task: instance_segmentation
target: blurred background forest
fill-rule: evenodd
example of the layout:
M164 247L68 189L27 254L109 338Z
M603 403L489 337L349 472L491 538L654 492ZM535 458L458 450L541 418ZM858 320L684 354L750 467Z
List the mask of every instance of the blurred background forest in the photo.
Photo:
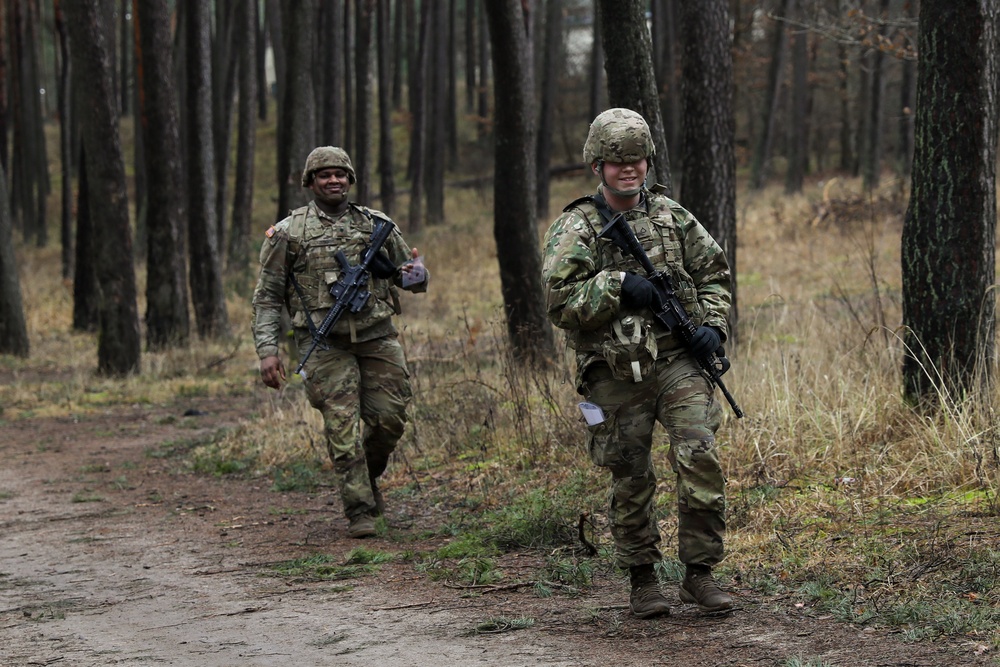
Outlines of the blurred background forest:
M455 509L442 531L463 536L461 545L427 560L427 569L460 578L473 560L481 579L497 549L545 548L554 579L585 586L592 567L570 548L585 517L602 554L608 553L601 472L589 466L568 359L539 307L538 239L564 204L596 187L580 156L590 120L609 105L642 110L658 139L656 177L724 243L738 282L738 336L726 382L748 415L741 421L729 415L720 433L729 488L730 552L721 576L765 604L787 594L845 621L901 627L909 638L966 637L985 650L1000 647L997 395L992 385L997 79L996 7L975 2L946 22L951 0L651 0L286 0L187 2L160 0L2 0L0 76L1 145L0 304L0 420L31 419L207 395L222 401L251 397L257 407L240 428L170 448L192 473L270 478L276 490L315 492L326 465L317 422L295 377L284 391L262 393L249 328L249 303L263 231L306 199L298 180L307 152L318 144L347 148L359 176L352 199L387 212L423 253L433 276L428 295L405 299L399 325L414 379L414 420L388 474L389 502L416 500ZM944 157L920 152L918 86L919 35L937 25L950 34L929 73L963 72L986 101L961 105L987 118L973 133L953 108L937 107L940 131L951 143ZM939 348L969 350L955 388L922 360L908 336L923 321L951 335ZM941 281L942 299L925 298L905 276L918 263ZM948 279L958 266L976 270L971 299L948 298ZM972 43L984 68L937 65ZM667 482L659 499L665 536L672 533L674 495ZM529 348L540 348L557 362L532 366L521 363ZM915 193L952 206L940 215L914 204ZM952 189L952 200L912 186L930 180ZM960 169L976 151L987 159L973 179ZM917 410L913 395L933 394L937 410ZM949 316L914 311L910 297ZM950 131L982 143L962 146ZM915 224L930 219L938 237ZM664 439L654 453L665 467Z
M91 22L67 13L66 2L4 1L0 117L6 137L0 155L8 180L13 227L27 245L59 244L62 276L74 282L74 329L96 328L101 251L91 252L92 236L114 228L116 238L130 228L134 242L106 255L117 266L128 253L154 274L155 294L147 288L146 339L153 348L188 341L190 307L199 337L230 332L222 278L252 271L254 238L306 198L297 181L305 156L315 145L341 145L351 154L360 178L353 198L389 213L410 234L447 222L445 188L489 188L495 175L532 169L530 181L501 181L510 217L550 218L550 179L581 170L580 148L590 120L610 104L637 108L648 115L660 147L655 175L721 240L736 267L735 211L713 215L714 200L734 197L736 172L752 191L779 180L789 193L799 192L812 175L862 176L866 192L879 187L885 173L902 193L913 155L916 54L916 8L910 1L809 0L719 3L721 30L696 36L728 49L732 71L685 71L682 62L692 25L678 1L599 3L579 0L519 3L518 42L491 40L488 9L493 5L498 27L510 17L504 2L394 0L182 3L96 1ZM128 196L89 221L84 156L87 135L104 135L113 127L134 131L128 153L95 136L96 165L122 161L121 174L99 175ZM626 50L640 55L610 81L627 90L641 87L648 59L655 100L609 100L603 43L616 45L636 21L645 28ZM726 131L705 141L685 128L682 93L731 81L731 97L708 111ZM126 372L138 362L137 338L130 332L119 337L116 361L101 361L104 371ZM694 180L702 171L726 170L720 192L685 186L685 162ZM513 83L496 80L494 63L520 62ZM511 144L530 156L529 165L508 159L496 147ZM500 255L537 253L528 240ZM121 267L113 289L131 290ZM89 120L104 101L103 125ZM523 219L507 229L533 228ZM530 209L517 205L531 194ZM509 267L525 273L531 264Z

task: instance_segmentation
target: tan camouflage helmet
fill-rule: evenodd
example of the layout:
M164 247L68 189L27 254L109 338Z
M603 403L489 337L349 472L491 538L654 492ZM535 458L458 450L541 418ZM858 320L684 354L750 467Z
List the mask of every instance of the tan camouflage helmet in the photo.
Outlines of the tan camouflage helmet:
M648 124L640 114L627 108L611 108L599 114L592 123L583 150L583 156L586 163L590 164L599 160L614 163L631 163L655 155L655 147Z
M354 184L356 180L356 175L350 158L347 152L342 148L330 146L321 146L312 150L307 157L301 179L301 187L309 187L312 182L314 173L324 168L341 168L348 172L350 183Z

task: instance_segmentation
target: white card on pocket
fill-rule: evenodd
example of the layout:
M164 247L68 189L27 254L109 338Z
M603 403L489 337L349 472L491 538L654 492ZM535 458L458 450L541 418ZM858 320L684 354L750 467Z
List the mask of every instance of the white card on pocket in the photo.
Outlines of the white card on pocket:
M601 408L595 404L587 402L580 402L579 406L584 418L589 426L595 426L605 421L605 416Z

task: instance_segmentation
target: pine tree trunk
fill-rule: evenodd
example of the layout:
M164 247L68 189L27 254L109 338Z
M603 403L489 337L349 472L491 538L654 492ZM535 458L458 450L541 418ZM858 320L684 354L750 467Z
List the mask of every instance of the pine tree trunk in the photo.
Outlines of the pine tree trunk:
M649 177L665 187L669 193L672 189L669 157L652 60L651 38L645 21L645 3L641 0L600 0L602 39L607 77L609 102L612 107L625 107L640 113L648 124L656 147L656 154Z
M769 164L774 138L777 114L786 61L788 38L784 21L774 21L770 66L767 89L760 132L751 163L750 184L751 189L761 189L766 183L769 173ZM791 0L780 0L779 19L789 16Z
M785 193L790 194L801 192L808 163L808 82L809 67L808 48L809 33L803 29L795 29L791 39L791 53L792 67L788 145L788 162L785 177ZM803 22L805 18L802 0L794 0L792 10L796 22Z
M380 177L380 209L391 216L395 209L395 190L392 130L392 73L393 61L390 34L391 27L390 14L391 4L390 0L378 0L377 21L378 79L379 133L379 151L378 170Z
M432 18L431 39L429 44L430 58L427 81L427 148L425 155L424 191L426 198L426 219L429 225L445 223L444 196L444 177L447 154L447 132L446 125L448 114L447 76L449 51L446 37L448 33L448 4L443 1L433 3Z
M903 318L905 350L903 373L905 395L914 402L935 401L946 393L956 401L990 387L995 353L995 296L996 172L998 129L998 42L1000 38L1000 7L992 0L956 3L951 0L922 0L919 12L919 56L914 157L911 196L904 223L902 241Z
M373 109L372 72L371 58L372 48L372 25L375 12L375 0L355 0L356 68L354 72L356 83L356 132L355 149L352 155L353 163L357 176L357 183L354 188L354 200L364 204L371 204L371 175L373 171L372 126Z
M497 0L486 3L492 49L495 86L494 98L504 100L504 104L496 106L494 227L508 335L515 357L525 361L551 358L554 353L554 337L546 316L540 282L541 264L535 194L535 137L536 114L533 96L534 91L529 41L522 6L519 0Z
M301 178L306 157L315 146L316 134L315 99L311 67L316 36L317 0L291 0L283 17L283 25L294 38L288 40L289 48L286 65L289 76L283 95L281 112L279 116L279 147L283 146L285 150L279 150L279 159L285 159L284 178L280 185L279 206L276 219L281 220L293 209L306 203L308 191L301 186Z
M99 292L95 264L96 260L92 247L94 234L89 203L90 198L86 162L86 148L81 146L78 169L77 219L76 224L75 253L73 288L73 330L78 331L92 332L97 330L99 314ZM77 101L76 108L80 107L81 102Z
M149 177L157 186L149 190L146 220L147 309L145 318L147 342L151 349L187 345L190 333L185 236L186 232L182 158L180 150L179 114L172 68L170 27L171 17L168 0L145 0L135 3L139 35L139 51L136 63L139 75L141 130L137 135L144 137L146 167Z
M537 178L536 209L541 217L548 218L551 179L549 170L553 153L554 117L562 60L561 56L563 35L562 8L562 0L546 0L546 11L544 31L541 93L540 97L539 132L536 159Z
M211 58L209 39L209 6L195 2L186 5L187 99L185 109L187 120L187 150L188 238L190 258L190 286L198 335L204 338L226 336L230 332L222 281L220 249L218 245L216 201L216 180L212 121Z
M257 91L258 78L255 69L258 33L255 3L242 3L237 19L237 29L239 49L239 90L237 134L236 175L233 197L231 229L229 239L227 268L230 273L240 275L247 271L250 251L251 217L253 198L257 119L255 108L262 91Z
M12 219L10 213L5 172L0 167L0 354L7 354L23 357L29 356L30 346L24 312L18 272L15 260Z
M88 185L89 213L94 225L94 239L101 239L92 245L99 288L98 372L116 377L139 371L141 348L124 161L118 129L117 99L112 81L108 42L104 31L99 0L79 0L67 6L71 56L73 60L74 86L80 98L80 122L85 148Z
M73 212L72 167L73 163L72 136L73 115L71 111L71 75L68 36L65 20L60 4L57 0L54 5L54 17L58 46L58 82L57 86L60 140L61 186L60 232L61 244L62 276L64 280L71 278L73 271Z
M727 0L701 0L684 4L682 15L684 40L682 79L684 95L683 160L685 166L681 187L685 207L692 212L725 250L733 278L730 326L731 337L735 337L737 329L736 286L736 164L734 151L733 84L733 64L730 44Z

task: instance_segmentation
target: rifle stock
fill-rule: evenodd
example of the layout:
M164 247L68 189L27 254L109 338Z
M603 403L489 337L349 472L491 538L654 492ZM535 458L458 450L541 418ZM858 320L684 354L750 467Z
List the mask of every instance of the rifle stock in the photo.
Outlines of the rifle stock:
M681 340L689 350L697 328L685 310L676 293L671 276L664 271L657 271L622 214L612 216L600 206L598 207L606 223L597 237L607 238L624 250L628 252L639 262L646 274L647 279L654 285L657 297L651 307L655 315L665 327ZM727 388L721 377L730 367L730 361L724 356L710 352L704 355L696 356L698 362L721 392L728 402L737 418L742 418L745 414Z

